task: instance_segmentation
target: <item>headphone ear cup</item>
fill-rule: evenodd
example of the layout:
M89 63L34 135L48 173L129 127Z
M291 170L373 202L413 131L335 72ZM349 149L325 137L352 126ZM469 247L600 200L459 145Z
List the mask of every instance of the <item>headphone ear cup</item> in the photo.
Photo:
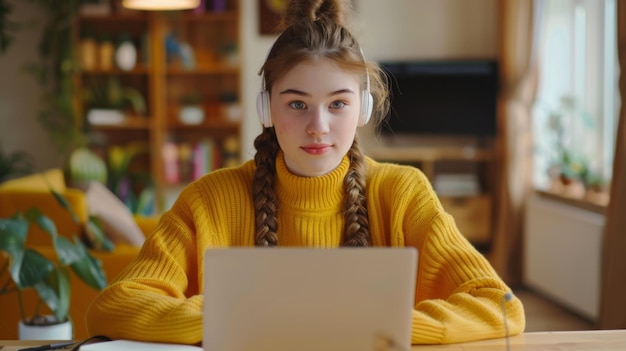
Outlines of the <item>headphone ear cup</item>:
M361 103L362 101L361 107L358 126L363 126L367 124L371 116L373 108L373 98L371 94L367 89L362 92L362 96Z
M272 127L272 123L271 119L269 103L269 96L267 91L260 91L257 97L257 112L259 120L263 127L266 128Z

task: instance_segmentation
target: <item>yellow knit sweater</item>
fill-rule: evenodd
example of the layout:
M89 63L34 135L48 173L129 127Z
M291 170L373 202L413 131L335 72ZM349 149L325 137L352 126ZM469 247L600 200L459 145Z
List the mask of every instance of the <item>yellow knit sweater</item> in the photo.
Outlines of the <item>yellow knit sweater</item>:
M254 208L251 195L251 185L255 166L252 160L237 168L216 171L189 185L182 193L170 211L163 215L154 233L149 237L138 256L94 301L87 314L88 329L92 335L106 335L113 338L196 344L202 341L203 272L201 263L204 251L209 247L254 246ZM380 163L367 159L367 193L371 238L373 246L414 246L420 251L412 332L412 343L450 343L506 336L501 304L508 288L484 258L459 232L452 217L443 210L429 182L420 171L412 167ZM277 159L277 174L276 189L280 204L278 238L280 246L336 247L340 244L343 225L342 208L342 182L349 165L347 157L335 171L321 177L307 178L289 174L281 154ZM524 309L520 301L516 298L505 304L509 334L521 334L525 325Z

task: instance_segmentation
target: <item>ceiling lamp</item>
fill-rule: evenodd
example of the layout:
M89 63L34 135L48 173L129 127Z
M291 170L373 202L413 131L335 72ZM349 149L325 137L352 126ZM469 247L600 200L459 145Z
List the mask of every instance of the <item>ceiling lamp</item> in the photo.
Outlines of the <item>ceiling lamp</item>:
M179 10L192 9L197 8L200 4L200 0L123 0L122 4L125 8L137 10Z

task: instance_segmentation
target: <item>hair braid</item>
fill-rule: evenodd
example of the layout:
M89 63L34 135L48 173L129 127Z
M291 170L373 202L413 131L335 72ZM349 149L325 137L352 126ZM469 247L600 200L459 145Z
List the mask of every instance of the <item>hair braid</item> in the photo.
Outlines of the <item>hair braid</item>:
M255 157L255 161L257 168L254 175L252 187L252 191L255 210L255 225L256 229L255 242L255 246L276 246L278 241L277 236L278 225L277 218L277 213L279 209L279 205L274 187L276 170L275 165L276 158L279 150L279 145L273 129L265 128L263 132L255 139L254 145L257 150Z
M344 179L345 198L344 199L344 218L345 222L344 231L344 239L343 246L362 247L370 246L370 238L368 214L367 203L365 192L366 188L366 170L363 153L358 143L358 135L355 139L348 153L350 160L350 167Z

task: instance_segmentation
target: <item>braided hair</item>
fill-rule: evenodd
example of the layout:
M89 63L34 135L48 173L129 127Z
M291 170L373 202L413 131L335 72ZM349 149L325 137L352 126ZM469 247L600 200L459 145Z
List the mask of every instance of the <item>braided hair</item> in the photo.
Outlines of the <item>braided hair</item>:
M365 61L358 42L346 27L347 17L351 11L350 1L332 0L294 0L288 2L280 27L282 32L276 40L261 70L263 74L265 87L270 92L274 82L278 80L299 63L315 58L330 58L345 70L358 74L362 77L362 89L366 88L369 77L370 92L374 98L372 119L380 122L385 115L389 106L386 77L375 63ZM255 210L255 246L276 246L278 242L277 234L278 228L277 216L279 205L274 186L276 174L275 162L280 149L274 128L269 126L254 140L256 169L253 179L252 191ZM366 197L366 171L364 155L356 136L347 155L350 160L350 166L343 183L345 195L342 209L345 219L342 246L370 246L369 224Z

